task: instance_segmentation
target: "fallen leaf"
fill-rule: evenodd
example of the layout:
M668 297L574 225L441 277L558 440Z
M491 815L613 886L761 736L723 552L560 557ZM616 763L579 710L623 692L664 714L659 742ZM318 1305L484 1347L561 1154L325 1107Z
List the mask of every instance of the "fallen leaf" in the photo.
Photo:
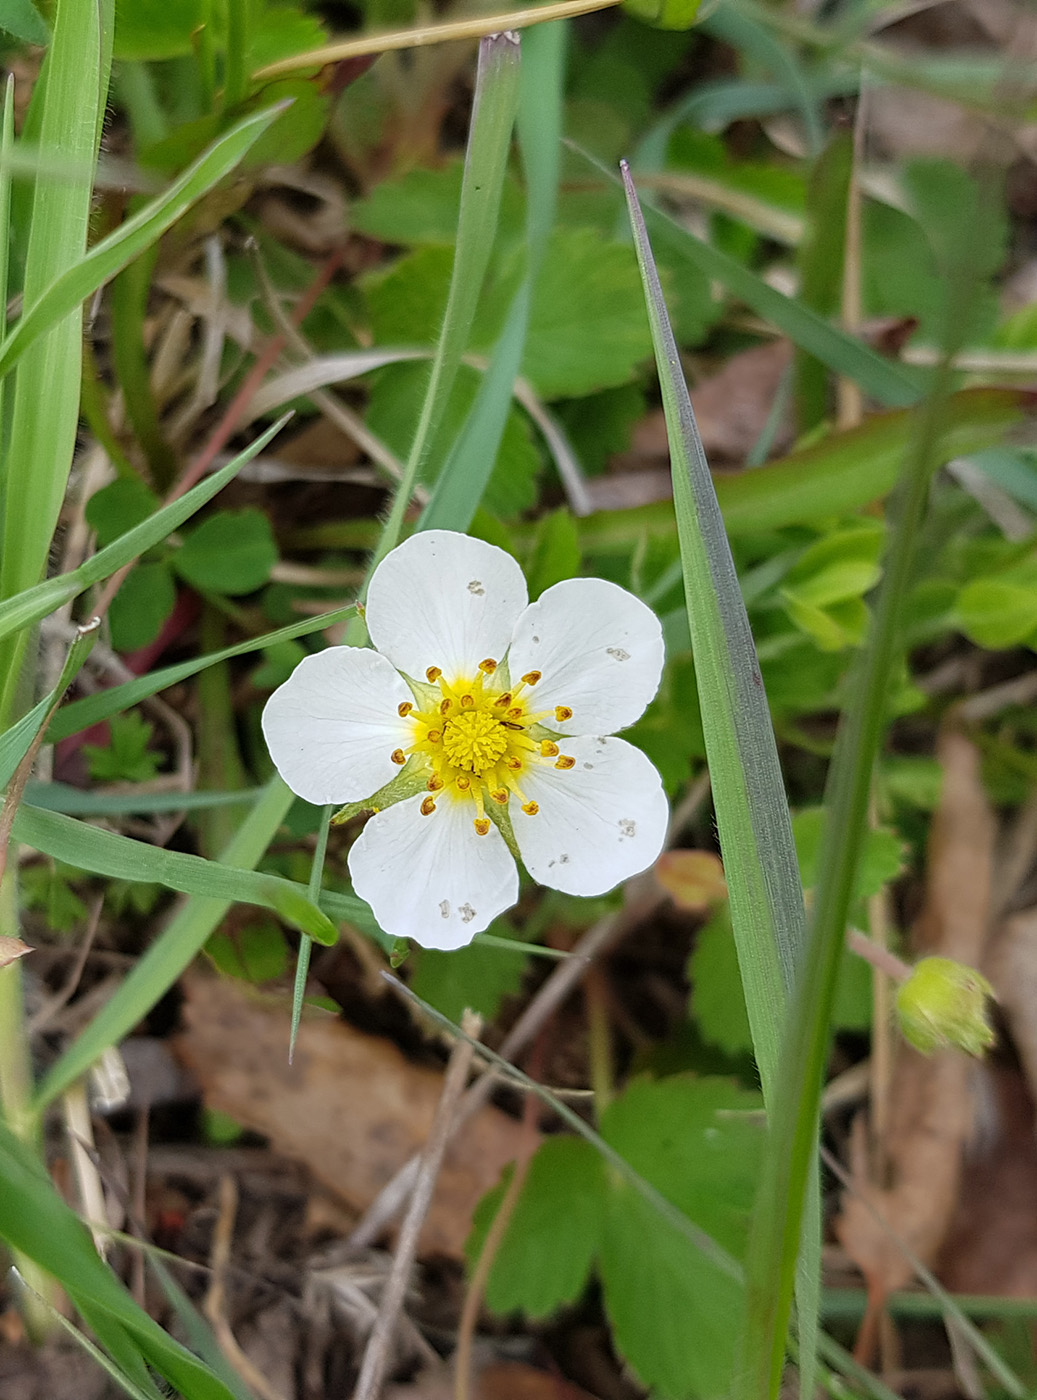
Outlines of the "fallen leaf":
M835 1233L866 1279L869 1306L858 1339L858 1357L869 1360L880 1314L888 1294L911 1281L914 1269L898 1239L925 1264L932 1265L945 1238L958 1201L964 1151L974 1128L976 1067L961 1051L941 1051L926 1058L903 1043L898 1050L890 1091L889 1123L884 1141L878 1145L885 1169L876 1180L868 1160L863 1120L855 1121L851 1168L854 1189L845 1194ZM987 940L996 822L981 781L979 752L961 733L947 727L939 736L936 752L944 771L942 794L930 831L925 905L912 934L916 952L950 957L979 967Z
M727 889L722 864L718 856L711 852L695 850L676 850L666 852L658 859L654 871L657 880L670 896L679 909L694 913L705 913L713 904L726 897Z
M5 936L0 936L0 968L5 967L34 950L18 938Z
M363 1033L325 1013L303 1016L292 1066L287 1059L291 1007L231 980L195 977L185 982L184 1029L173 1048L201 1084L206 1104L268 1138L275 1149L287 1158L304 1163L317 1179L360 1212L367 1208L394 1174L424 1144L441 1093L442 1075L436 1070L411 1064L391 1041ZM516 1157L522 1125L490 1105L469 1120L449 1147L421 1239L421 1251L460 1258L475 1203L498 1179L502 1168Z

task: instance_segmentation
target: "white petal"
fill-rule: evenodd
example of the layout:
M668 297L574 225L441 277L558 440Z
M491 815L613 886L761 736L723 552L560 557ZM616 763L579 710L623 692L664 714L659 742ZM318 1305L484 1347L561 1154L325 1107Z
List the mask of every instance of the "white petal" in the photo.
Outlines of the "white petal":
M372 642L398 669L421 681L429 667L440 667L448 680L471 676L482 659L501 660L510 642L514 626L529 597L521 568L509 554L480 540L451 531L433 530L417 533L387 555L371 578L366 607L366 619Z
M276 768L293 793L315 804L354 802L368 797L400 772L390 756L395 749L412 742L412 727L397 714L398 705L413 698L408 686L385 658L373 650L350 647L332 647L306 657L268 700L262 716L263 733Z
M584 578L563 581L546 590L537 602L529 606L518 620L508 660L512 681L534 669L543 675L532 696L536 709L568 706L574 713L569 721L544 720L548 727L564 734L608 733L635 723L657 691L664 659L662 632L657 616L633 594L606 580Z
M370 818L348 856L355 892L370 905L381 928L390 935L409 938L426 947L452 951L467 944L499 914L518 900L518 874L513 858L495 825L484 837L477 834L473 824L475 809L471 802L441 799L432 815L422 816L419 810L423 799L420 795L391 806Z
M640 750L619 738L582 736L563 740L562 752L577 759L573 769L558 770L551 761L534 765L521 776L526 796L539 804L539 813L528 817L514 801L510 806L514 832L524 864L536 882L575 895L600 895L653 863L663 847L668 819L668 804L656 769Z

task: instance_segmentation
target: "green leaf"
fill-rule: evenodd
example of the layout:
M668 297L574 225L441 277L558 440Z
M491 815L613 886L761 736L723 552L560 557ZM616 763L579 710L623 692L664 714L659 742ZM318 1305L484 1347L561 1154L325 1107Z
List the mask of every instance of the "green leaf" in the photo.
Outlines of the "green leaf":
M0 603L0 639L34 623L96 583L100 582L131 562L182 524L229 482L242 466L265 447L288 419L283 417L219 471L205 478L189 491L97 553L75 570L47 580Z
M218 511L190 532L174 559L176 569L190 584L202 591L236 595L254 592L266 582L279 554L267 516L259 509L249 508L235 511Z
M546 1139L533 1158L518 1201L493 1264L486 1292L486 1304L495 1313L521 1312L532 1318L543 1317L580 1298L601 1245L607 1199L606 1171L601 1158L587 1141L565 1136ZM474 1214L472 1232L466 1244L466 1253L471 1264L477 1259L512 1172L509 1166L500 1185L483 1197Z
M870 828L864 839L855 878L853 897L857 901L870 898L901 874L905 867L906 845L890 827L879 826ZM817 861L825 825L825 810L821 806L800 810L793 819L793 830L804 889L814 889L818 875Z
M257 984L283 977L288 967L288 948L283 932L274 921L252 920L242 925L234 924L218 931L206 944L205 950L220 972Z
M120 536L142 523L158 509L161 503L153 491L137 478L119 478L93 494L87 503L85 513L87 522L96 533L98 542L102 546L110 544Z
M954 611L954 622L966 636L978 645L992 650L1005 649L1021 644L1033 645L1037 637L1037 591L1032 582L1015 581L1009 577L989 577L976 580L966 585L959 594Z
M116 0L116 18L114 56L121 60L154 61L192 54L192 38L204 21L203 0Z
M689 967L692 988L691 1007L702 1037L730 1054L740 1054L753 1048L729 910L725 902L697 933Z
M409 982L415 993L453 1021L459 1021L466 1007L476 1011L488 1022L495 1018L504 997L519 992L522 983L528 959L483 944L478 936L472 944L451 953L425 949L416 950L412 958L414 969ZM496 936L515 937L505 920L497 920L489 931Z
M154 777L163 760L161 755L150 750L149 746L153 733L153 726L135 711L112 720L110 728L110 742L108 746L85 745L84 750L91 778L102 783L122 781L136 783L148 782Z
M695 22L700 6L700 0L624 0L623 8L628 13L658 29L670 31L683 31L691 28Z
M831 531L806 549L786 575L781 594L815 607L824 607L853 598L860 598L874 586L880 574L879 562L884 536L882 524L876 521L861 521L847 528Z
M646 1388L659 1391L670 1400L727 1393L744 1303L741 1288L702 1254L662 1224L657 1214L625 1184L612 1180L600 1264L606 1304L615 1342ZM601 1136L683 1213L737 1255L743 1250L764 1137L762 1124L747 1117L759 1109L760 1097L722 1080L677 1076L656 1082L638 1080L602 1114Z
M307 899L305 886L270 875L237 868L199 857L156 847L78 821L64 815L21 804L14 825L15 838L76 868L121 879L157 883L182 892L261 905L275 910L288 921L322 942L334 942L338 934L328 917ZM365 926L371 921L366 906L352 896L327 896L323 902Z
M31 0L3 0L0 4L0 28L12 36L20 42L37 46L46 46L51 38L46 24Z
M176 588L169 566L163 559L139 562L124 579L109 608L109 624L113 649L128 653L147 646L156 639L176 605Z
M388 243L412 246L437 245L452 248L456 236L461 193L463 163L457 159L437 169L416 169L377 184L369 195L351 205L350 220L352 229ZM508 174L502 190L498 239L512 239L520 234L525 200L517 181Z

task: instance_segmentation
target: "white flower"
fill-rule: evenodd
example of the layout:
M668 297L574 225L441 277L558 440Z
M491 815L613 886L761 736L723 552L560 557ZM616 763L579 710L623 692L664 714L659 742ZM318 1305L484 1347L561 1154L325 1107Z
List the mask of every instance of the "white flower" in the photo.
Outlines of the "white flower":
M444 530L418 533L387 555L372 577L365 611L374 650L335 646L306 658L268 701L261 723L274 763L292 791L314 804L361 802L379 792L379 802L348 856L354 887L387 933L440 949L460 948L519 898L514 850L537 882L574 895L599 895L651 864L661 851L669 812L657 771L639 749L607 734L635 722L657 690L663 662L662 630L654 614L634 596L606 580L583 578L560 582L529 606L523 573L508 553L476 539Z

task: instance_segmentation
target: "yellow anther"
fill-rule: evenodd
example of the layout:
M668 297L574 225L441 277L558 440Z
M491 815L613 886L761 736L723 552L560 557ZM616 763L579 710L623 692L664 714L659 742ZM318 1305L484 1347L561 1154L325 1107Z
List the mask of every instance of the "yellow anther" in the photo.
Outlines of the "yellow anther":
M460 775L456 780L456 785L460 791L465 791L469 790L471 783L470 778L464 775Z
M505 763L506 767L512 771L517 772L522 771L522 760L517 755L513 755L506 758Z
M436 809L436 804L433 798L430 796L424 799L420 807L420 813L424 816L430 816Z
M392 763L399 765L405 764L406 760L406 756L401 748L397 748L390 755Z
M509 796L508 791L502 788L490 791L490 795L491 799L502 805L507 803Z
M479 663L479 670L488 675L492 675L496 670L498 665L497 661L491 658L487 658Z
M409 701L405 701L400 703L398 707L398 713L400 717L406 717L413 709L413 703Z
M494 708L505 708L511 703L512 697L511 692L506 692L494 701Z
M567 706L556 706L554 713L557 722L563 722L572 718L573 712L571 708Z
M433 684L438 681L442 674L441 667L432 666L426 669L426 676L429 683Z
M440 702L439 709L440 713L444 715L448 715L453 705L453 700L449 698L445 698Z
M558 745L549 740L543 740L540 744L540 754L544 757L556 757L559 753Z
M461 698L460 703L462 708L467 709L473 708L475 703L474 698L471 694L464 694Z
M428 742L435 744L439 743L442 738L442 731L435 729L430 729L427 733L426 738Z
M571 769L575 766L576 761L574 757L562 755L557 760L554 766L558 769L566 770Z
M523 709L519 706L510 708L507 712L508 716L513 719L520 718L523 716Z
M490 829L491 823L487 817L474 819L474 826L476 831L480 836L484 836L488 834Z
M441 776L437 774L433 774L428 780L426 785L429 792L435 792L441 790L444 786L444 782Z
M537 802L531 800L522 804L521 810L528 816L533 816L537 815L539 811L539 807Z
M542 677L542 673L538 671L534 670L523 675L521 678L524 683L531 686L537 684Z

